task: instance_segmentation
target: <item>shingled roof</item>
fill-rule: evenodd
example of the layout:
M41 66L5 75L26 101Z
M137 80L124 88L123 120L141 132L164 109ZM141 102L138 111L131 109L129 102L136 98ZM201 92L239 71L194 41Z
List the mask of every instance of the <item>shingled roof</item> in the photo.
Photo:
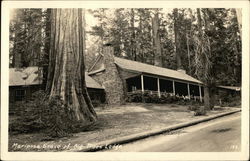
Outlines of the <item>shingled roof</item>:
M89 76L87 72L85 72L85 79L87 88L103 89L104 89L101 85L92 78Z
M9 71L9 86L15 86L32 85L38 85L42 83L42 80L39 80L38 73L38 67L29 67L25 68L10 68ZM88 88L103 89L103 87L97 82L89 76L88 75L86 72L85 75L86 85Z
M203 84L202 82L198 80L187 74L183 73L179 71L169 69L147 64L134 61L121 58L115 57L115 64L117 64L120 68L132 71L139 72L143 73L148 74L156 75L164 77L172 78L185 81L192 82L196 83Z
M241 87L235 86L218 86L218 88L228 89L229 90L240 91L241 89Z
M38 85L42 83L42 81L38 79L38 67L28 67L26 68L10 68L9 71L9 86L14 86L31 85Z

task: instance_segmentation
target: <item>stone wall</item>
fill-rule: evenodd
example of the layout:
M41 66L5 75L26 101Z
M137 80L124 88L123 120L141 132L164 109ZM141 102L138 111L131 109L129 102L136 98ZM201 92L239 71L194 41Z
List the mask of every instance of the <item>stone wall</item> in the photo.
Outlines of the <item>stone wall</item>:
M123 82L124 82L120 76L118 71L118 67L115 65L114 60L113 48L110 46L105 46L103 50L103 56L104 54L103 61L105 67L105 71L103 71L103 72L91 75L91 77L97 81L99 83L105 88L106 95L106 99L107 103L111 105L118 104L123 104L125 101L125 93L124 86Z

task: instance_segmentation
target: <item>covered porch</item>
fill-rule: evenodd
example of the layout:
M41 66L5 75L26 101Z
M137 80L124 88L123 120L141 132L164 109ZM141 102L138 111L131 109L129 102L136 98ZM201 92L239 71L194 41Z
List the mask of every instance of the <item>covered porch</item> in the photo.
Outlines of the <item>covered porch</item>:
M158 95L160 98L162 94L166 93L177 96L177 97L181 97L184 99L194 100L198 100L202 102L204 94L202 84L195 83L171 78L168 78L152 75L141 73L136 76L128 78L126 80L127 93L130 94L135 92L136 91L140 91L143 93L147 91L148 91L153 94L153 93Z

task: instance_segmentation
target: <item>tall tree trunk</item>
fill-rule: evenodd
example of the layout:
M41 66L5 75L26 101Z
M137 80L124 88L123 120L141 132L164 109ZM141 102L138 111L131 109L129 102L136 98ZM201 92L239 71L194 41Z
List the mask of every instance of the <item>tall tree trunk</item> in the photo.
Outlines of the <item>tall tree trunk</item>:
M204 103L205 109L202 110L204 110L209 109L210 105L210 97L209 93L210 95L209 88L206 84L204 87Z
M139 28L138 35L139 39L137 43L137 48L138 54L141 58L141 59L140 61L144 63L145 61L144 50L142 46L141 47L143 37L143 33L142 22L143 22L141 14L139 16ZM140 11L140 9L137 10Z
M237 64L241 64L241 60L240 55L241 55L241 51L239 46L241 46L239 42L243 41L242 40L242 10L240 9L232 9L231 11L236 18L237 19L238 27L238 31L236 30L234 30L234 45L233 49L235 53L235 57ZM235 77L237 80L237 84L240 84L241 80L241 67L242 66L239 65L235 66L233 70ZM240 33L240 36L238 36L238 33ZM237 41L238 38L241 41Z
M161 46L159 32L159 14L157 10L152 20L152 24L153 36L154 52L154 65L162 67L162 59Z
M15 25L15 32L13 47L13 67L18 68L22 67L21 59L22 57L21 58L22 53L20 51L20 47L18 42L21 36L19 35L21 35L20 32L21 27L19 25L21 24L18 24L20 20L18 18Z
M199 8L197 8L197 15L198 23L198 27L199 35L198 33L199 43L199 47L198 45L199 51L196 56L200 58L198 59L201 59L199 66L205 66L201 69L195 69L198 70L203 70L202 72L198 72L201 74L199 76L202 81L203 79L204 87L204 109L203 106L201 110L204 111L208 109L210 109L211 105L210 95L210 88L209 73L208 62L209 64L206 54L208 54L205 49L207 44L204 44L207 42L203 39L205 39L204 31L202 29L202 23L201 12Z
M13 51L13 67L18 68L24 67L23 66L23 61L22 59L25 51L24 49L25 45L25 41L22 39L25 38L25 26L21 19L21 16L24 16L25 10L16 9L15 18L16 20L14 26L15 29L14 34Z
M45 23L45 35L44 50L44 54L42 66L43 66L43 85L42 83L43 89L47 89L46 88L48 73L48 66L49 60L50 44L50 40L51 24L51 9L48 8L45 12L46 12Z
M179 19L178 10L176 7L173 11L174 19L174 28L175 40L176 56L177 69L183 69L181 58L181 47L180 40L179 25Z
M104 24L103 26L104 20L105 10L106 9L102 8L100 10L102 14L102 15L99 20L100 22L100 26L103 31L103 34L102 32L100 39L101 37L101 40L100 51L98 52L103 53L103 46L105 43L104 36L105 38L105 33Z
M50 97L54 96L59 95L64 102L66 106L72 110L71 117L79 121L84 121L89 122L96 121L97 117L90 99L86 88L85 75L84 54L85 50L85 46L84 13L82 16L83 10L81 9L53 9L51 13L52 22L51 23L51 45L49 66L48 75L48 81L46 89L49 93Z
M191 34L186 33L186 43L187 47L188 61L188 72L191 76L191 66L190 55L189 42L189 35ZM187 30L187 32L188 32L188 31ZM190 32L189 31L189 33L190 33Z
M137 59L136 50L135 31L134 22L135 24L134 20L135 22L134 17L134 9L131 9L131 21L130 19L131 27L131 34L132 32L130 41L131 47L131 54L134 61L138 60Z

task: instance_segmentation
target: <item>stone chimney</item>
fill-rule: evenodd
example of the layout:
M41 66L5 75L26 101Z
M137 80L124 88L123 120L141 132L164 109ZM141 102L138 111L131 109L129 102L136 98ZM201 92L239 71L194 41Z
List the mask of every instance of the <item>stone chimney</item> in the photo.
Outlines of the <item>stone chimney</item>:
M114 61L115 61L114 58L114 50L112 46L110 45L112 44L105 44L103 48L103 52L104 64L106 70L113 70L111 69L116 68Z
M112 105L113 104L120 104L124 103L125 96L124 95L123 81L119 74L118 68L115 63L114 54L114 50L111 44L106 44L103 49L103 61L105 69L105 71L101 74L93 77L94 79L96 78L99 83L101 83L104 88L105 88L106 96L107 103Z
M182 69L177 69L177 71L182 73L186 74L186 70Z

